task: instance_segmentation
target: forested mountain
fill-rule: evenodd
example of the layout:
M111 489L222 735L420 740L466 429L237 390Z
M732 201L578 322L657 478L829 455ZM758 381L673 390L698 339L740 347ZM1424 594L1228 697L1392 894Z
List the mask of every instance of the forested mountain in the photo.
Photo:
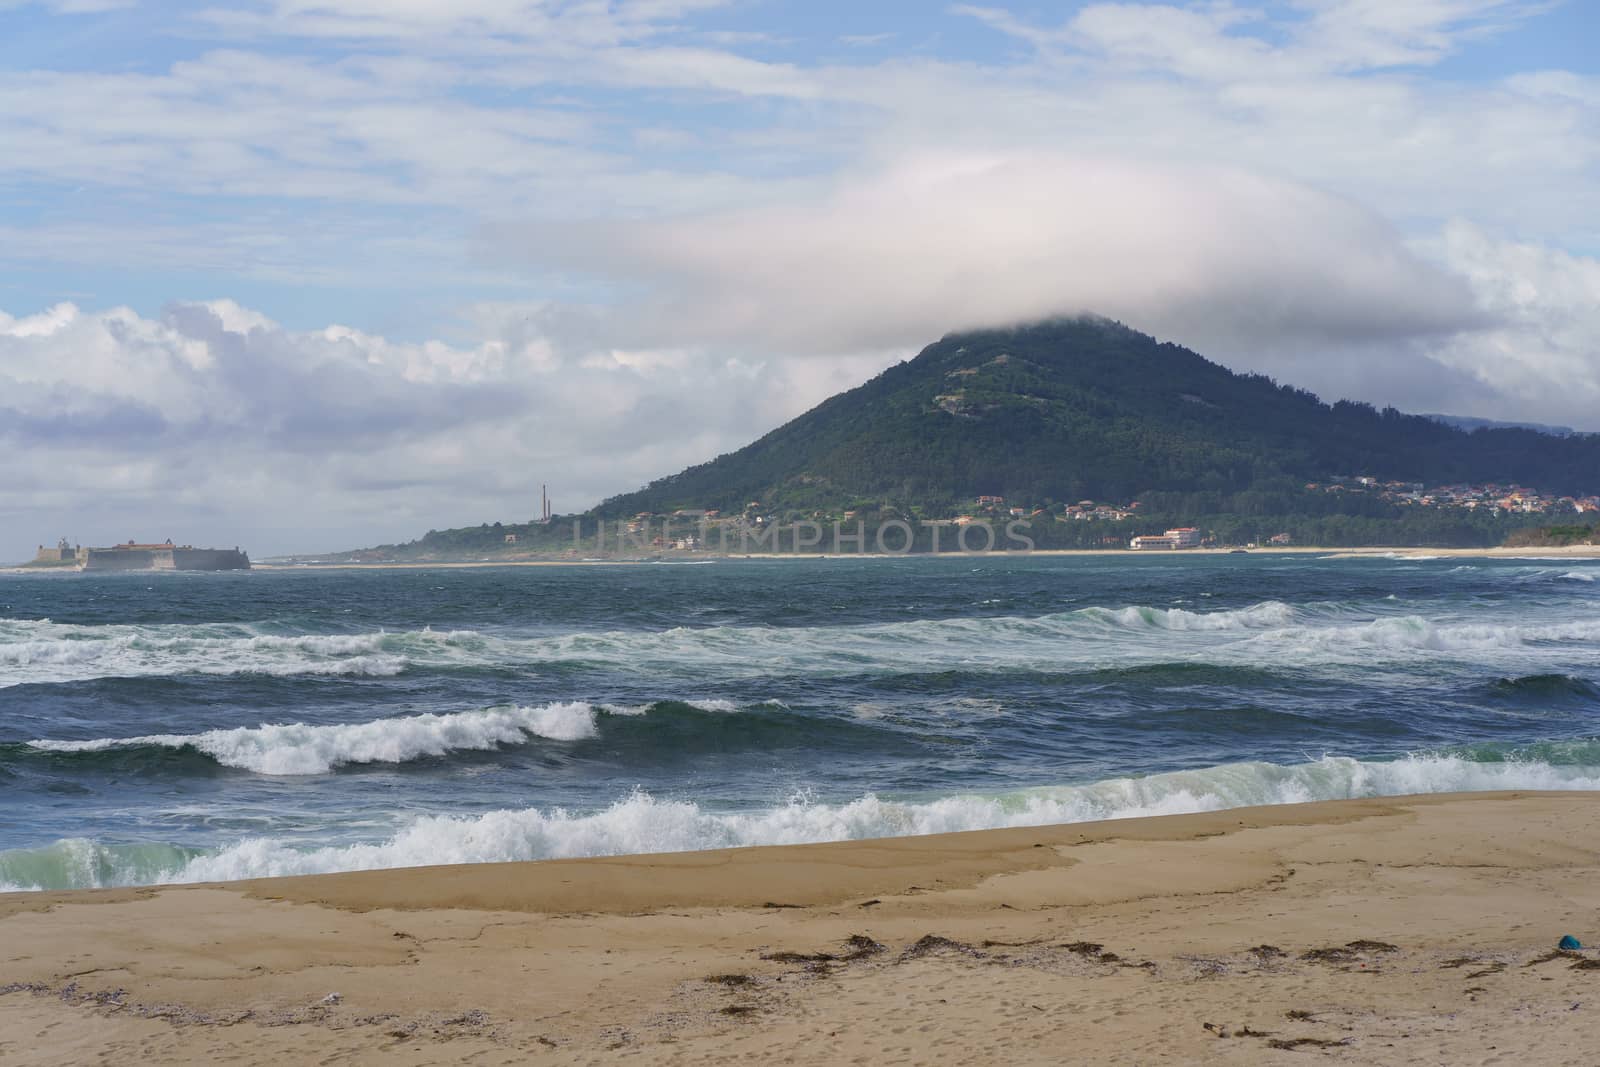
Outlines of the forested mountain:
M862 502L935 510L991 493L1021 505L1089 499L1120 502L1152 494L1213 494L1232 511L1251 493L1298 493L1306 482L1348 473L1434 485L1458 482L1512 482L1555 493L1591 493L1600 487L1600 435L1555 436L1521 428L1463 430L1433 419L1352 402L1324 403L1310 393L1256 374L1237 374L1189 350L1102 319L1077 319L951 335L859 387L838 395L746 447L604 502L596 511L605 518L686 508L735 511L753 501L770 511L842 508Z
M1424 413L1427 417L1464 430L1507 428L1531 429L1548 435L1559 436L1569 436L1578 432L1571 427L1533 422L1517 422L1435 413Z

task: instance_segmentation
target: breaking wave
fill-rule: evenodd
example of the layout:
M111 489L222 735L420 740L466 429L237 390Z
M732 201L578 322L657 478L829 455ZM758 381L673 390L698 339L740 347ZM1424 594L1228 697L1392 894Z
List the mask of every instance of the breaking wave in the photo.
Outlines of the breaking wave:
M1369 656L1375 651L1478 653L1504 649L1525 650L1548 644L1593 644L1600 641L1600 619L1548 624L1446 623L1414 615L1384 617L1360 624L1320 627L1291 626L1260 636L1249 644L1275 648L1286 654L1316 657L1319 653L1334 659Z
M450 656L452 648L468 649L479 635L470 633L422 631L403 633L273 635L257 633L237 625L97 626L73 627L44 621L29 623L0 620L0 688L19 684L76 681L108 677L256 674L274 676L321 675L394 676L405 670L414 656Z
M533 707L507 706L450 714L427 714L337 725L277 724L185 734L168 734L72 741L37 739L24 746L36 752L59 754L91 754L151 748L200 752L221 765L268 775L316 775L347 765L380 763L397 764L464 751L481 751L528 742L530 738L569 742L597 737L601 716L643 716L660 705L593 705L582 702L562 702ZM684 706L703 711L729 713L739 710L730 701L708 700Z
M1295 766L1255 762L995 795L961 794L925 800L888 800L870 794L842 804L822 803L804 795L763 811L739 812L712 810L688 800L666 800L636 791L598 812L545 809L500 810L476 816L419 817L380 842L305 848L271 837L245 839L220 849L202 850L162 844L110 845L83 839L63 840L42 848L0 852L0 887L44 889L223 880L443 864L516 861L819 842L1188 813L1247 806L1365 797L1513 789L1600 790L1600 743L1585 741L1547 744L1526 751L1507 748L1419 755L1387 762L1328 757Z
M862 652L902 658L910 642L931 642L932 654L945 655L951 646L986 637L1059 643L1062 638L1130 631L1199 633L1255 630L1289 624L1299 613L1287 603L1267 602L1243 609L1209 612L1154 607L1094 608L1033 618L1011 617L961 619L813 628L719 627L528 636L428 629L395 633L278 635L260 633L247 626L69 626L43 621L0 620L0 686L156 675L219 674L394 676L410 667L524 666L572 661L651 670L666 660L760 672L770 668L774 651L812 667L843 660L859 663Z
M1313 666L1390 655L1405 659L1428 653L1455 656L1503 649L1524 651L1544 643L1587 644L1600 654L1600 617L1550 623L1478 622L1395 614L1397 601L1387 598L1366 604L1328 602L1293 605L1275 600L1229 610L1197 611L1181 607L1091 607L1040 616L987 616L815 627L723 626L543 634L423 630L391 633L266 635L245 626L78 627L0 620L0 686L120 677L224 674L389 676L410 670L592 668L639 674L702 677L710 669L725 677L751 678L779 674L835 675L923 668L970 670L1048 669L1197 660L1227 665Z

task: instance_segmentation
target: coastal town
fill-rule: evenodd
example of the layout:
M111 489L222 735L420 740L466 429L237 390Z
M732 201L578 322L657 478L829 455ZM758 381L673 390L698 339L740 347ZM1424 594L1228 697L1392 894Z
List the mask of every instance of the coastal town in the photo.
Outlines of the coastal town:
M1333 494L1370 494L1386 502L1405 507L1440 508L1459 508L1471 511L1481 510L1494 514L1528 514L1560 516L1600 511L1600 496L1591 495L1579 497L1547 494L1525 487L1493 484L1453 484L1428 488L1423 483L1386 481L1363 475L1334 478L1325 483L1312 482L1305 485L1306 491Z
M1577 496L1548 494L1526 487L1494 484L1453 484L1429 487L1419 482L1383 481L1371 476L1336 476L1325 482L1309 482L1304 487L1307 492L1354 496L1369 496L1397 507L1477 510L1496 515L1543 515L1555 517L1600 512L1600 495ZM1001 497L981 496L976 498L971 516L991 518L1002 513L1014 517L1052 517L1064 520L1117 521L1138 517L1140 504L1137 500L1119 506L1086 500L1073 505L1044 509L1007 508Z
M1533 515L1555 517L1600 513L1600 496L1554 495L1526 487L1491 483L1430 486L1419 482L1385 481L1369 475L1349 475L1304 484L1305 492L1370 498L1400 508L1459 510L1497 516ZM621 527L629 538L647 537L651 548L695 552L706 547L706 531L723 527L757 530L777 525L778 518L764 513L760 503L752 501L741 511L730 515L715 509L686 508L659 515L641 511ZM950 518L917 520L924 526L961 527L1014 520L1034 522L1123 522L1141 517L1141 502L1109 503L1084 499L1070 504L1053 502L1021 507L999 495L979 495ZM1172 527L1159 534L1142 534L1125 539L1114 534L1103 538L1104 545L1124 545L1134 551L1180 550L1215 546L1215 542L1196 527ZM811 521L853 523L901 516L892 508L854 507L832 515L817 511ZM697 528L701 536L686 533L671 537L663 524L661 535L650 537L654 524L663 520ZM1294 542L1288 532L1265 536L1261 545L1286 547Z
M1521 485L1484 482L1431 485L1358 474L1280 485L1232 513L1224 500L1187 500L1156 490L1127 501L1055 500L980 493L959 501L915 505L862 497L844 506L787 507L758 499L733 507L677 506L602 517L604 513L556 515L546 487L541 486L534 518L523 523L490 523L435 532L408 544L383 545L337 555L347 562L393 562L400 559L523 559L544 555L565 559L650 557L664 553L728 555L987 552L1029 549L1156 552L1204 549L1233 551L1313 546L1340 547L1427 543L1465 546L1499 544L1531 527L1551 527L1556 538L1587 538L1600 512L1600 496L1557 494Z

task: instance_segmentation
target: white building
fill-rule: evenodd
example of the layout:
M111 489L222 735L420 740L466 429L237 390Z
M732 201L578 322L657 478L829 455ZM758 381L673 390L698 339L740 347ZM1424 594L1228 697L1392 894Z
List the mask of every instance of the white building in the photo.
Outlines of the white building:
M1200 546L1201 536L1198 528L1170 528L1162 535L1143 535L1132 538L1129 545L1131 550L1174 550L1196 548Z

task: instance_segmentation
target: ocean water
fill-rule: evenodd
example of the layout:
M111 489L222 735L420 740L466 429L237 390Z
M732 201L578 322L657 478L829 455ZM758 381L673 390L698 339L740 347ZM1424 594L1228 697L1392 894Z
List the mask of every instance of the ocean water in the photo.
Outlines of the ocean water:
M0 576L0 889L143 884L360 869L805 842L1134 816L1347 797L1505 788L1600 788L1600 563L1573 560L1337 559L1304 556L987 557L708 562L684 565L351 571L309 569L222 574Z

